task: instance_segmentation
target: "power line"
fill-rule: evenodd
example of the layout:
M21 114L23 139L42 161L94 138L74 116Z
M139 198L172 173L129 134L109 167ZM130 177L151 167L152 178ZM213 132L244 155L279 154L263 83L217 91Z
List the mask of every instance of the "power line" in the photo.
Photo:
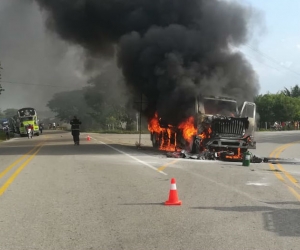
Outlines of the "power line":
M48 87L53 87L66 88L70 88L71 86L75 86L82 87L84 86L80 86L72 84L55 85L48 84L44 84L28 83L23 83L8 81L0 81L0 83L16 84L17 85L25 85L25 86L27 85Z
M261 52L254 48L249 45L244 45L249 48L253 51L259 54L265 58L273 62L286 70L287 70L293 73L299 77L300 77L300 73L297 72L287 67L286 67L276 60L268 55L262 52Z
M258 60L257 59L257 58L247 55L247 57L252 59L261 64L271 69L273 69L280 72L280 69L273 67L265 63Z

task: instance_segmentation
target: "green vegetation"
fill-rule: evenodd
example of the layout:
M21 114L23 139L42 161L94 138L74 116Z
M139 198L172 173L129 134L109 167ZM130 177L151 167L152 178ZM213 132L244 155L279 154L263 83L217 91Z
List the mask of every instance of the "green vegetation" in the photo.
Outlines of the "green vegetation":
M286 130L295 129L294 124L295 121L300 121L300 89L298 85L296 85L290 89L290 90L286 88L282 91L278 93L274 94L269 93L264 95L260 95L255 98L255 102L257 106L257 112L259 115L259 124L260 130L265 129L265 124L267 124L267 127L270 128L270 124L274 124L275 121L280 122L291 122L291 124L282 129Z
M4 132L1 130L0 131L0 142L3 141L7 140L6 139L6 136ZM10 133L10 138L14 138L14 134L12 133Z
M112 65L108 66L105 71L89 80L88 86L78 90L64 92L54 95L47 105L52 112L56 113L56 118L63 122L69 123L75 114L82 122L82 131L108 131L114 133L136 133L137 128L136 119L136 112L133 107L134 103L133 99L126 90L122 73L113 63ZM147 130L147 120L142 120L142 130ZM132 101L128 102L129 98Z

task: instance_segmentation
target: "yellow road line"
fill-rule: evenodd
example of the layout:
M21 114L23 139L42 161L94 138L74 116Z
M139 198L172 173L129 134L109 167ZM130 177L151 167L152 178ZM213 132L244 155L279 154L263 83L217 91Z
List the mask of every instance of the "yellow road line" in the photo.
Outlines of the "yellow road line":
M280 181L285 182L284 179L280 173L276 172L274 172L275 175ZM276 169L272 163L269 163L269 165L271 169L271 170L275 171Z
M300 202L300 194L293 188L289 186L288 187L289 189Z
M28 155L32 153L35 149L39 147L42 143L40 143L37 145L32 149L24 155L22 156L7 167L4 171L0 173L0 178L2 178L16 165L24 159L28 157Z
M291 145L291 143L287 143L289 144L285 144L281 146L276 148L275 150L271 152L270 157L275 157L275 154L276 156L279 151L280 153L285 149Z
M296 183L298 183L298 180L297 180L289 173L285 170L281 164L277 164L277 166L279 169L280 170L281 170L290 181L298 187L300 188L300 186Z
M290 181L292 183L297 187L300 188L300 185L296 184L298 183L298 179L297 181L290 173L289 174L279 162L277 165L277 166L284 174ZM275 157L278 158L279 158L279 157L283 150L295 144L296 142L288 144L287 143L286 147L282 147L281 149L277 151L277 153Z
M168 166L177 162L178 160L179 162L178 158L177 160L175 160L171 162L167 163L164 165L158 168L157 171L162 171Z
M42 148L43 144L38 147L38 148L23 164L13 173L0 189L0 196L4 193L14 180L19 174L30 162L36 155L40 150Z
M270 157L276 156L275 157L275 158L279 158L280 154L286 149L291 146L297 143L299 143L299 141L297 141L295 142L286 144L281 146L277 148L272 152L271 151ZM277 163L276 165L281 172L285 175L287 179L297 187L300 188L300 185L296 184L299 182L289 173L288 173L280 163ZM275 176L286 185L292 194L300 201L300 194L293 188L286 183L281 173L275 172L274 171ZM276 169L272 163L269 163L269 166L271 170L276 170Z

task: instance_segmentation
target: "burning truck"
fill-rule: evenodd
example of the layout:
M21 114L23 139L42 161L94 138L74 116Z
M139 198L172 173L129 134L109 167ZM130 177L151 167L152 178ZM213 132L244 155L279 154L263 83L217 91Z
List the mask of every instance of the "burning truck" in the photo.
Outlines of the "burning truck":
M241 160L244 154L247 150L256 148L256 142L254 136L256 124L255 115L256 117L256 107L255 103L249 102L244 102L241 109L239 110L237 101L233 99L224 97L203 97L199 96L195 98L194 114L179 124L171 124L156 112L153 118L149 120L148 127L153 147L170 152L187 152L209 159L216 159Z

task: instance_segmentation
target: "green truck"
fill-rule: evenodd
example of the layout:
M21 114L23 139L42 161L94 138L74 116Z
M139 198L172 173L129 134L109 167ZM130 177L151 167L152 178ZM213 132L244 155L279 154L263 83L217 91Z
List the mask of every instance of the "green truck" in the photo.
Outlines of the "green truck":
M33 125L33 134L39 136L39 122L36 110L33 108L27 107L29 108L23 108L18 110L18 120L19 126L20 136L27 136L27 128L29 124Z

